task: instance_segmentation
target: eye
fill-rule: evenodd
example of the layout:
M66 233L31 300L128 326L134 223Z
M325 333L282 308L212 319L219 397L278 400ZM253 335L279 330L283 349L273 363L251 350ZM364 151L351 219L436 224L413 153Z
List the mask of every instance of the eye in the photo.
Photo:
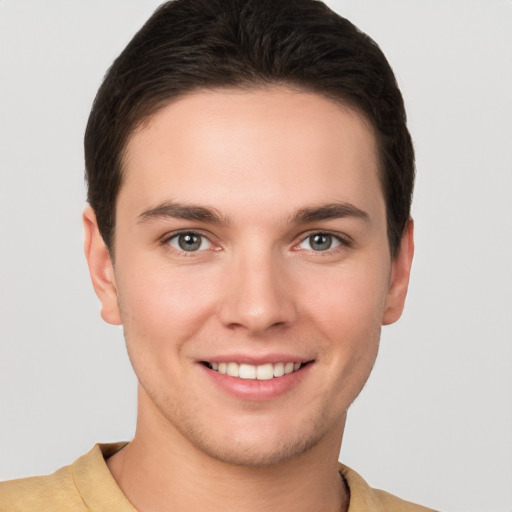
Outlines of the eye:
M200 234L193 232L183 232L175 235L170 238L167 243L172 247L178 250L183 251L190 252L194 252L206 250L212 247L212 243L204 236Z
M318 252L325 251L336 248L342 244L340 238L328 233L316 233L307 237L300 243L298 247L302 249L312 250Z

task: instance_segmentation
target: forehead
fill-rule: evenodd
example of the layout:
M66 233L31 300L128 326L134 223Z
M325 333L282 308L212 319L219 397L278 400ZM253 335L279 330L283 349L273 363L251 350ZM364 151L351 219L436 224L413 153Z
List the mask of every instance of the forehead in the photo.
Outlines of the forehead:
M368 209L376 197L382 200L379 179L376 141L371 125L355 110L314 93L300 92L283 87L252 90L217 90L196 92L183 96L162 108L134 132L128 142L123 161L124 180L119 199L134 190L140 207L153 205L168 200L192 201L199 204L221 203L226 207L255 214L253 196L261 195L261 205L275 204L283 208L299 208L308 202L356 201Z

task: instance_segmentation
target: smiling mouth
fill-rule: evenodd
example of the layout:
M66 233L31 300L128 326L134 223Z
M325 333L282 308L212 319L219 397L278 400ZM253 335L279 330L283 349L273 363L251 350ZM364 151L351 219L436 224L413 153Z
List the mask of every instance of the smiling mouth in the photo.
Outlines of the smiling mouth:
M252 365L243 363L229 362L203 362L204 365L210 369L225 375L242 379L261 380L269 380L291 374L298 371L310 362L300 363L289 362L269 363L261 365Z

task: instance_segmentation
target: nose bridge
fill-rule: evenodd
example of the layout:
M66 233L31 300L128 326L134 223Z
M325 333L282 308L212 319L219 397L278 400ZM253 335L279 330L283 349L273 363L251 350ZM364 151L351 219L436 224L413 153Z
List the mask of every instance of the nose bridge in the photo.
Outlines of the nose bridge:
M291 323L295 317L295 307L287 282L286 266L278 250L269 244L264 244L256 238L234 251L230 261L223 303L220 308L221 319L224 324L231 327L242 327L253 333L260 333L271 327L278 325L285 325Z

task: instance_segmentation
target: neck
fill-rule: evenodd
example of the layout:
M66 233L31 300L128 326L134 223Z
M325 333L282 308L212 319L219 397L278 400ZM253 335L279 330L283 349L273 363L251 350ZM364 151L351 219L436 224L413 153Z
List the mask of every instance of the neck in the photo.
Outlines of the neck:
M247 512L266 510L293 511L346 511L348 507L348 491L337 469L337 461L344 425L336 432L328 434L316 445L307 451L281 463L264 466L246 466L236 465L212 458L191 444L163 418L155 422L154 413L147 404L142 407L140 401L136 434L132 442L106 462L119 486L137 510L147 512L204 512L224 511L229 503L229 509Z

